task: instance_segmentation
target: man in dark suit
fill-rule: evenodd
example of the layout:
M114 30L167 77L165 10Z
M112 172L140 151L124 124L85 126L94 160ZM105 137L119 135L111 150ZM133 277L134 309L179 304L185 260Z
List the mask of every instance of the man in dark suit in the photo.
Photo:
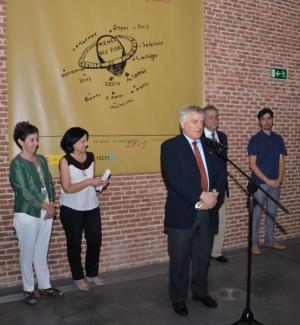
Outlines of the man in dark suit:
M219 222L218 231L216 235L215 233L211 257L217 261L223 263L227 263L230 261L223 254L222 250L223 248L225 234L227 198L229 197L229 193L227 171L227 161L223 158L227 157L227 149L228 143L226 134L218 130L219 122L218 110L214 105L209 105L204 108L204 131L203 136L224 145L224 150L223 148L218 156L222 163L224 170L225 175L226 173L225 184L226 195L223 201L218 203Z
M220 163L213 150L207 147L201 137L203 130L203 110L196 106L189 106L180 111L180 123L182 134L168 140L161 145L161 162L162 172L168 191L165 209L165 225L168 235L168 249L170 261L169 270L169 295L175 312L183 317L189 313L185 303L188 294L189 280L189 268L192 261L191 287L193 299L201 302L208 307L216 308L217 304L209 295L207 285L208 268L213 238L216 229L218 225L218 215L215 207L219 198L222 199L224 192L224 177Z

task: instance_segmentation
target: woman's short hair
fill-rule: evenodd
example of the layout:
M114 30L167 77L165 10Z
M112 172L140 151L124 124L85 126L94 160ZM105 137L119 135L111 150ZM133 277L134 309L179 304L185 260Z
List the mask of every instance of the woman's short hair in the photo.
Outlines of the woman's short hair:
M78 127L72 127L66 131L60 143L61 148L63 149L65 153L72 153L74 150L74 144L77 142L85 135L87 136L87 140L89 138L89 134L88 131L82 128Z
M15 126L13 136L13 138L18 147L22 150L22 147L18 142L19 139L23 141L25 141L25 140L29 135L39 133L38 128L30 123L29 121L21 121L23 122L18 122Z

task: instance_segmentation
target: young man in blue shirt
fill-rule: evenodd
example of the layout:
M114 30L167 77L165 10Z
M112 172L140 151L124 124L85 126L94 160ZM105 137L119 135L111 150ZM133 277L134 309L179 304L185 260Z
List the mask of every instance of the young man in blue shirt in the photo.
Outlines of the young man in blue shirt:
M280 135L272 131L273 123L273 111L269 108L264 108L258 112L258 119L261 130L251 138L248 145L249 165L252 172L252 179L256 182L278 202L281 190L281 185L284 179L285 167L285 157L287 154L283 139ZM274 240L274 228L277 209L277 205L259 189L254 195L257 202L254 206L253 213L253 229L252 252L255 256L261 254L259 243L259 231L262 209L266 204L265 235L265 246L277 250L285 250L287 247L279 243Z

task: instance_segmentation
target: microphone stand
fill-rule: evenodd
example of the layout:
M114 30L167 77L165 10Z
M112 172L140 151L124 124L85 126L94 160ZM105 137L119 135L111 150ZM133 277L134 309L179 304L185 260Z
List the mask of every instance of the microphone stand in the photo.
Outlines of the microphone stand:
M247 193L248 197L249 223L248 221L248 242L247 255L248 259L247 268L247 287L246 306L242 313L241 319L231 324L234 325L244 324L253 325L264 325L256 320L255 321L254 315L250 307L251 285L252 254L252 229L253 217L254 197L254 193L259 189L267 195L267 197L277 204L279 208L287 214L290 212L280 203L276 200L265 191L260 185L255 182L240 168L224 154L222 150L227 150L227 147L215 141L208 139L207 144L215 149L215 153L223 159L228 162L245 177L248 179Z

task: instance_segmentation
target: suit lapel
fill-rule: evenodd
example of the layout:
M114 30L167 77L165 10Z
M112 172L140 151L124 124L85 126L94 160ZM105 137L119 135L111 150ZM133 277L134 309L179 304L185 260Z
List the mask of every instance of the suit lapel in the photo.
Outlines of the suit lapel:
M182 135L180 136L181 146L183 150L184 159L187 161L190 161L193 168L195 168L198 172L198 167L196 159L192 148L190 144L187 139L186 139L184 135ZM200 172L199 173L200 175Z
M184 153L187 157L189 159L193 158L193 160L195 160L196 162L193 150L187 139L186 139L184 135L181 135L180 138L182 145L182 147L184 151Z

